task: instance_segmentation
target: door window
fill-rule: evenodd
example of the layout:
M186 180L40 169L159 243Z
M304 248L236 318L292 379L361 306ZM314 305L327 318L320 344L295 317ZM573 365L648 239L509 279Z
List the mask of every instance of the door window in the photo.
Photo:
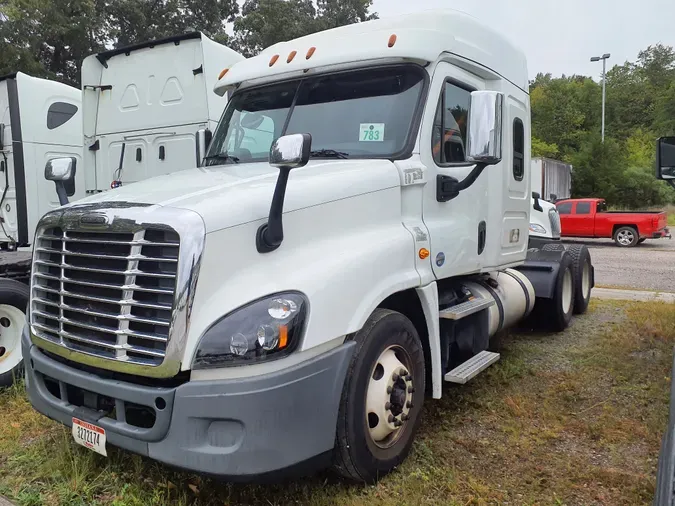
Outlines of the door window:
M59 127L71 119L78 111L78 107L75 105L63 102L55 102L48 108L46 123L47 121L47 128L51 130Z
M466 164L465 150L469 104L471 92L450 82L445 82L438 105L434 122L432 137L432 152L434 160L438 165L459 164Z
M571 214L572 205L571 201L566 203L562 203L557 205L558 212L562 215Z
M589 202L578 202L576 206L576 214L590 214L591 207L591 203Z

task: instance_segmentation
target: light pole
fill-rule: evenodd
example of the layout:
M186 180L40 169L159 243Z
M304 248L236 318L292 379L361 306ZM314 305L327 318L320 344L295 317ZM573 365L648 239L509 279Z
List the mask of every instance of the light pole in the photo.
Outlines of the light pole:
M589 60L592 62L596 62L602 60L603 64L602 77L602 131L601 135L602 141L604 144L605 130L605 101L606 93L605 80L606 72L606 60L611 56L608 52L600 57L593 57Z

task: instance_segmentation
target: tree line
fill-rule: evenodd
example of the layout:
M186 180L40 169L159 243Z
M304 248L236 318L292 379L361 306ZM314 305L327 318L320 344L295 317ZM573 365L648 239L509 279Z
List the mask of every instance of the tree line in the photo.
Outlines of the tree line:
M675 203L675 192L663 182L655 179L656 138L675 134L675 51L671 46L655 44L638 53L636 61L613 66L606 74L606 117L605 142L601 143L602 85L589 77L577 76L554 78L549 74L538 74L530 84L532 116L532 155L561 159L574 165L572 189L574 197L605 197L611 205L636 209Z
M249 57L270 45L321 30L376 18L377 14L371 12L372 0L245 0L242 5L236 0L0 0L0 75L17 71L58 80L79 87L82 60L88 55L109 49L197 30ZM675 135L675 52L672 47L656 44L640 52L636 61L614 66L607 73L606 139L601 143L601 85L589 77L576 75L557 78L541 73L530 83L532 114L532 155L561 159L573 164L573 196L602 196L613 205L639 208L675 202L675 191L654 178L655 139L662 135Z

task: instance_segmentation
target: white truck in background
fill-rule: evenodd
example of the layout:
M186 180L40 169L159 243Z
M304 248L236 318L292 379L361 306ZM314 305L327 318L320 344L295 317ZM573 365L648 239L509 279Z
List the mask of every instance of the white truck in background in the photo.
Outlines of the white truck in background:
M10 385L18 374L21 361L20 338L22 324L14 325L24 313L28 298L27 283L30 270L30 252L38 220L46 213L70 201L76 201L88 195L156 176L196 167L201 164L213 130L227 102L212 92L222 69L244 59L241 55L197 32L108 51L87 57L82 65L82 91L54 81L31 77L20 73L0 79L0 105L3 111L0 128L5 125L3 138L4 173L0 173L4 189L1 202L0 243L5 250L20 249L12 254L5 253L0 260L0 276L16 280L0 279L0 387ZM51 159L61 159L65 164L49 167L49 178L60 173L60 181L47 180L46 166Z
M443 381L464 384L500 358L490 347L491 336L530 317L554 330L564 330L573 314L586 311L591 290L577 298L570 252L528 248L531 201L530 166L530 104L526 56L490 28L454 10L438 10L350 25L280 43L225 70L214 89L219 96L232 95L212 138L205 166L151 179L73 203L47 214L39 224L33 258L30 312L22 340L28 397L36 410L72 428L73 440L105 456L111 444L181 468L242 480L330 466L351 479L372 482L396 468L408 455L421 420L425 397L441 398ZM459 154L445 135L457 123L467 151Z
M195 32L103 52L84 59L82 69L83 118L85 181L87 193L101 192L120 185L199 166L204 156L211 134L223 112L226 102L212 92L222 70L244 59L242 55L221 44L216 43L200 32Z

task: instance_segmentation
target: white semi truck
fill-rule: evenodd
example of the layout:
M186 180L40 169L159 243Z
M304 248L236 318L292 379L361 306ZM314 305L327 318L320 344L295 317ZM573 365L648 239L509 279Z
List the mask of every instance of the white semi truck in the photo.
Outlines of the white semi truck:
M427 397L441 398L443 382L464 383L500 358L490 350L490 336L532 317L561 332L575 312L584 312L590 295L577 299L570 252L528 249L531 200L530 173L530 113L526 57L495 31L456 11L440 10L342 27L276 45L224 71L214 91L231 98L215 132L203 167L151 179L94 196L47 214L39 224L34 251L29 321L22 338L28 396L35 409L71 428L76 442L104 455L111 444L181 468L241 480L330 466L354 480L373 481L397 467L409 453ZM461 153L445 133L456 123L467 150ZM67 172L68 160L55 162L54 179Z
M5 125L2 145L4 174L0 174L2 186L0 244L3 250L20 250L13 254L3 254L0 264L0 321L0 387L10 385L18 374L21 361L20 339L22 324L14 325L14 321L21 322L28 299L27 283L30 270L30 253L37 223L43 215L67 202L151 177L196 167L201 164L212 132L227 103L212 90L222 69L244 59L241 55L198 32L194 32L91 55L84 60L82 68L82 91L54 81L31 77L20 73L0 79L0 106L3 112L0 128ZM65 158L70 160L69 178L58 182L55 190L55 182L45 179L45 165L50 159Z

